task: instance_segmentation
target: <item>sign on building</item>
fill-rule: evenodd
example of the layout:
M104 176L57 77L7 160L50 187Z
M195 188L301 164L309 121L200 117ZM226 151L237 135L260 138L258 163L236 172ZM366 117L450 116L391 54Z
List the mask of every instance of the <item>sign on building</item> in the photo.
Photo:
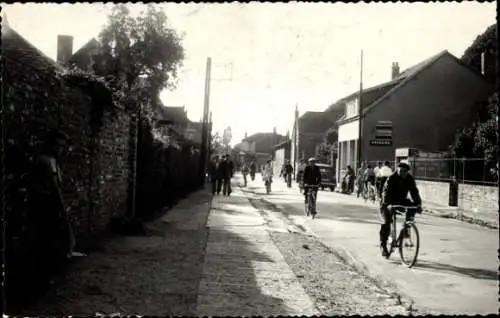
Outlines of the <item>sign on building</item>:
M373 146L392 146L392 140L376 139L374 140L370 140L370 145Z
M375 127L376 132L375 135L375 139L392 140L392 134L393 128L392 121L378 121Z

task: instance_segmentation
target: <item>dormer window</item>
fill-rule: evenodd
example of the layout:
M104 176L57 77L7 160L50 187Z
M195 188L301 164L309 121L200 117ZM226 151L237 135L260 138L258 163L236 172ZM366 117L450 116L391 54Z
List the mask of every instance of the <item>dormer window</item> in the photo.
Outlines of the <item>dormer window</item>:
M345 110L346 118L350 118L358 115L359 113L359 99L356 97L350 100L345 103Z

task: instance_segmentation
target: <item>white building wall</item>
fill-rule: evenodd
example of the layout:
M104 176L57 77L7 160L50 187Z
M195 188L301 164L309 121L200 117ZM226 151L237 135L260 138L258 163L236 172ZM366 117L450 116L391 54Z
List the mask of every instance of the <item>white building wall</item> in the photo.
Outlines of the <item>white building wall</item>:
M338 135L338 140L339 142L352 140L357 140L359 137L359 120L355 120L357 121L350 122L339 126Z
M285 160L285 150L284 148L275 151L275 159L273 164L274 174L277 178L279 176L280 172Z

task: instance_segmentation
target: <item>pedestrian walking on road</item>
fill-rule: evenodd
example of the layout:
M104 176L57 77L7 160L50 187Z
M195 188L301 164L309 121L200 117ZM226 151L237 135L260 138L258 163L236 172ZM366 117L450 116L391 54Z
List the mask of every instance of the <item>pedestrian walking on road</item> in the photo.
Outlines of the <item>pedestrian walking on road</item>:
M219 166L219 169L220 177L222 180L222 191L224 196L229 196L231 193L231 186L230 182L234 172L233 173L233 168L234 166L232 162L229 158L229 155L224 155L223 159Z
M291 188L292 178L293 171L293 167L287 159L283 168L284 172L284 177L288 188Z
M210 178L212 185L212 195L219 194L220 192L220 185L221 179L219 173L219 164L220 164L218 156L214 156L209 166L209 172Z

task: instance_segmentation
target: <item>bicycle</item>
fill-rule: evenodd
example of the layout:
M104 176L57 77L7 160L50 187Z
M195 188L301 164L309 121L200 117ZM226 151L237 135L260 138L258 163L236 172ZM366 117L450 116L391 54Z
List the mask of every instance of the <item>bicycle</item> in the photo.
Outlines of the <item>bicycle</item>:
M373 202L377 201L376 200L376 191L375 186L368 182L364 187L362 193L362 197L364 198L365 202L369 199Z
M317 194L319 186L317 185L305 185L304 183L304 190L307 189L307 202L305 205L306 214L307 216L311 215L313 220L314 219L317 213L316 208L316 202Z
M396 223L397 215L403 215L407 216L407 213L411 210L417 210L418 208L413 206L393 205L387 208L392 210L393 214L392 216L393 220L391 228L389 255L387 257L388 259L397 247L402 261L402 262L410 268L416 264L419 251L420 242L418 229L415 223L415 216L413 215L410 219L406 218L403 227L399 233L399 236L396 236L397 230L397 225ZM413 256L408 258L404 255L404 249L415 247L415 252ZM404 241L405 239L409 239L409 243Z

